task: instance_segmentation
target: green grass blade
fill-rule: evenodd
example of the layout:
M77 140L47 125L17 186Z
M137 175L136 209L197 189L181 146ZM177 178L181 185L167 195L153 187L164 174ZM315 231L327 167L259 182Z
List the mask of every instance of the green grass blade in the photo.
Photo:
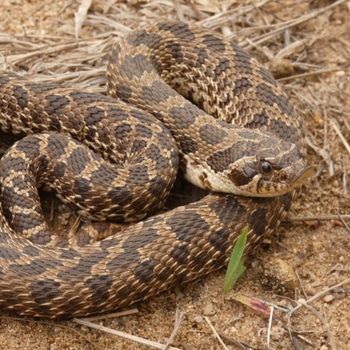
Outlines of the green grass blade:
M233 287L235 283L245 270L245 266L243 265L242 258L246 244L247 238L249 231L249 227L245 226L242 230L233 248L229 262L225 277L224 285L223 289L224 293L228 293Z

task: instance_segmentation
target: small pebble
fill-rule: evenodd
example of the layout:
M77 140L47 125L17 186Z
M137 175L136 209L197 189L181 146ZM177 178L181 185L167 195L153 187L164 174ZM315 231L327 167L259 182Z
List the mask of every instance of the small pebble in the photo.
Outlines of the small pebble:
M53 329L54 333L60 333L62 330L63 329L57 326L56 325Z
M197 323L202 323L204 320L202 316L198 315L194 317L194 321Z
M329 303L333 301L334 300L334 296L331 294L327 295L322 299L327 303Z
M281 339L281 338L285 332L284 328L280 327L281 326L276 326L272 328L272 335L274 339Z
M207 303L204 307L203 311L204 315L209 316L211 316L215 314L215 311L212 303L210 302L208 303Z
M344 71L339 71L335 73L337 76L343 76L347 73Z
M191 345L185 344L184 346L184 350L196 350L196 347L195 347Z
M81 326L81 330L84 332L89 332L90 329L86 326Z

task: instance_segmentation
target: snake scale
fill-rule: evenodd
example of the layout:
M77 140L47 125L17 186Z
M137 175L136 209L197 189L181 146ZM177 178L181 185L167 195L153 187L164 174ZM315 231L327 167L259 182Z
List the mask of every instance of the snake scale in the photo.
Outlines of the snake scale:
M304 159L300 122L287 98L269 72L235 43L214 32L181 22L161 22L131 32L115 44L107 69L108 96L79 91L52 83L34 83L12 72L0 72L0 127L3 132L24 136L10 148L0 161L0 309L37 317L60 318L81 316L113 310L147 298L176 285L189 282L224 266L240 229L249 224L248 253L263 237L273 232L290 207L294 189L312 174ZM51 235L43 217L37 188L43 184L50 186L62 200L71 205L82 215L96 219L123 222L140 221L129 226L122 233L82 247L70 246L51 246ZM152 216L161 209L175 179L179 166L186 179L210 193L196 202Z

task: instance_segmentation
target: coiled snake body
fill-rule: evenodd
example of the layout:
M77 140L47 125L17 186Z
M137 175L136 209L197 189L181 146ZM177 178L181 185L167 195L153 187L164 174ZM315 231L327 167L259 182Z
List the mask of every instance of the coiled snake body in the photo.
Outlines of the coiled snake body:
M149 297L180 283L191 281L223 266L239 232L247 223L250 228L248 249L254 247L264 235L272 233L290 206L292 195L287 194L311 175L303 159L299 121L287 99L271 75L235 43L224 40L220 35L181 22L161 23L135 31L115 45L107 71L108 92L112 97L77 91L54 84L32 83L12 73L0 73L0 126L3 131L28 135L13 146L0 161L1 194L0 235L0 308L13 310L19 314L53 318L79 316L112 310ZM140 219L161 208L176 176L180 148L180 166L186 178L197 186L215 192L194 203L151 217L130 226L120 235L115 235L82 247L50 247L51 237L40 208L37 186L44 183L52 187L63 200L72 205L84 216L127 222ZM237 195L274 198L248 198Z

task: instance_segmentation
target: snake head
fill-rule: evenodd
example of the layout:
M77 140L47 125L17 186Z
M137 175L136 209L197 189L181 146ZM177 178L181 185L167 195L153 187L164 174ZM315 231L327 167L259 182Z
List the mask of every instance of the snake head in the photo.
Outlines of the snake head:
M261 157L257 156L254 160L246 160L241 163L239 167L235 167L231 172L229 176L237 190L236 194L258 197L271 197L285 194L300 186L308 180L314 173L314 169L312 166L308 166L305 161L300 158L295 160L295 162L287 164L283 159L274 157Z
M281 195L290 192L304 183L314 175L314 168L307 165L305 159L296 144L291 142L285 141L272 135L268 147L265 139L260 142L255 155L243 157L232 165L226 173L227 176L237 190L236 194L258 197L271 197Z
M211 155L207 160L207 166L205 170L198 171L191 163L191 166L185 175L188 180L194 184L204 189L217 192L221 192L253 197L272 197L282 195L291 191L305 182L315 173L313 167L308 166L296 143L284 140L275 135L254 130L248 134L244 131L239 141L226 148Z

